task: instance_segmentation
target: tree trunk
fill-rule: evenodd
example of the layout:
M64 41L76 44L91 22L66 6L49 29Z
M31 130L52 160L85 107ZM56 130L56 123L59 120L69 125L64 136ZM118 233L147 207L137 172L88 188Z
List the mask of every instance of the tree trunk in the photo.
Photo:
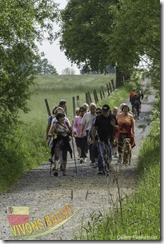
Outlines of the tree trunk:
M117 88L123 85L124 77L123 73L121 71L117 66L116 68L116 88Z

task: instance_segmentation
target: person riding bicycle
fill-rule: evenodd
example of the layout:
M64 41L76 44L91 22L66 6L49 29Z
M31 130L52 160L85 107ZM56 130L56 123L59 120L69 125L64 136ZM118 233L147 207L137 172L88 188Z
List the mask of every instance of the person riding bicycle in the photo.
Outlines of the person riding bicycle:
M92 134L93 142L95 139L96 133L97 131L98 139L98 148L99 152L98 157L98 162L99 174L104 174L106 170L107 173L109 173L110 168L110 164L112 160L112 150L113 136L114 128L117 128L117 125L115 125L116 121L115 122L113 114L110 113L110 108L106 103L102 108L102 114L101 114L97 116L93 125Z

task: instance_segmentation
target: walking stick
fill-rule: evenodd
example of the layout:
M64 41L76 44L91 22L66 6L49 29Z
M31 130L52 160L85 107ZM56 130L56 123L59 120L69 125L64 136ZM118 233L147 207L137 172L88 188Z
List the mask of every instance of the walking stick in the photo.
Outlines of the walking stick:
M76 162L75 153L73 139L73 134L72 136L72 147L74 159L75 165L75 169L77 175L77 169Z
M48 100L46 99L44 99L47 110L49 116L51 116L51 113L50 108L48 102Z

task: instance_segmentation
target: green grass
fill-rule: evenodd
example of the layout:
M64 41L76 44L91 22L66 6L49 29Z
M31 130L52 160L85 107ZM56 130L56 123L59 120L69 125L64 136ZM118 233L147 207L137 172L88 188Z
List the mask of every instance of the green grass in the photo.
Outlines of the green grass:
M72 98L78 96L80 97L80 104L86 102L85 97L85 92L89 91L91 95L92 100L94 103L93 91L94 87L98 93L101 86L107 87L106 86L112 79L116 79L114 75L80 75L68 76L64 75L56 76L46 76L42 75L37 77L35 86L31 87L31 90L33 93L30 100L28 104L31 111L27 114L21 113L21 118L24 122L29 119L31 120L37 118L42 119L45 123L47 119L47 112L45 104L44 99L47 99L51 110L58 104L61 99L65 99L67 102L67 113L69 118L72 119L73 117L73 105ZM99 92L98 95L99 97Z

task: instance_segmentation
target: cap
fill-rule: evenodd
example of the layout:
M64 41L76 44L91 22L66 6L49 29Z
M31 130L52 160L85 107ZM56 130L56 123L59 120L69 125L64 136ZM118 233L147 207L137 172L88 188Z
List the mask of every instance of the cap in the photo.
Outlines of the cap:
M104 106L103 104L102 110L105 111L109 111L110 109L109 105L105 104Z
M61 99L59 103L59 105L62 105L67 103L66 100L62 99Z

